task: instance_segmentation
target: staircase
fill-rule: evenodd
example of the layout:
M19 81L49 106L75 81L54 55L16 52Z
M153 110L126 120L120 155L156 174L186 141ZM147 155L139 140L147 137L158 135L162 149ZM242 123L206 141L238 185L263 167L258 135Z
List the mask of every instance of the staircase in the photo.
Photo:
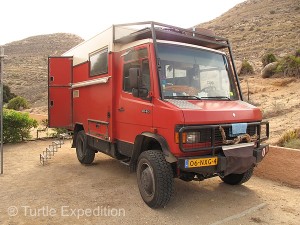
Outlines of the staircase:
M51 145L48 146L50 147L46 147L45 152L44 150L42 154L40 154L40 163L44 166L51 157L54 156L55 153L59 151L57 150L65 143L65 139L69 139L71 136L70 134L64 133L65 134L60 134L57 140L53 141Z

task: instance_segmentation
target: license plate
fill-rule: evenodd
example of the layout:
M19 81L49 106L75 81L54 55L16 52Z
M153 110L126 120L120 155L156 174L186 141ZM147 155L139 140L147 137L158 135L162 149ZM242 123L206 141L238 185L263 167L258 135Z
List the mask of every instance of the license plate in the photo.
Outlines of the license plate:
M213 158L209 158L193 159L186 159L185 162L185 168L190 168L201 167L212 166L217 165L218 161L218 158L216 157L211 157Z

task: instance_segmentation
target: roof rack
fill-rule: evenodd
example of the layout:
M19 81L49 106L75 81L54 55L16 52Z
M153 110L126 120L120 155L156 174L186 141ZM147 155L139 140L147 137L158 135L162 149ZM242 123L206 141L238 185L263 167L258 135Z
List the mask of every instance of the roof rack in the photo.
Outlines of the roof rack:
M146 22L132 23L113 25L113 42L116 43L125 44L130 42L144 39L149 38L162 40L166 40L179 42L191 44L216 49L228 48L229 44L228 39L221 37L213 35L207 32L201 32L191 29L186 29L174 26L164 24L151 21ZM125 27L136 27L141 26L145 27L141 29L137 29L128 35L122 37L116 38L116 28Z

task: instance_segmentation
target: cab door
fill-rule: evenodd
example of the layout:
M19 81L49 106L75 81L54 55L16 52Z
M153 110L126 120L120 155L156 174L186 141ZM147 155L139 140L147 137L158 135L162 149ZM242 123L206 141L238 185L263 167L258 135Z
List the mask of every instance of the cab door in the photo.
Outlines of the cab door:
M71 93L72 69L73 61L72 57L49 57L48 60L48 119L49 127L62 128L72 128L72 98Z
M117 124L116 134L118 141L122 145L120 151L125 151L124 149L131 151L136 136L144 132L151 132L153 125L153 105L150 98L144 98L134 97L132 93L129 82L129 72L130 68L139 68L142 77L142 81L144 86L150 94L152 88L151 81L149 62L148 57L148 51L147 47L140 47L139 49L131 50L127 55L123 56L123 65L121 70L122 78L120 86L121 90L119 99L117 100L116 119ZM131 155L128 152L124 155Z

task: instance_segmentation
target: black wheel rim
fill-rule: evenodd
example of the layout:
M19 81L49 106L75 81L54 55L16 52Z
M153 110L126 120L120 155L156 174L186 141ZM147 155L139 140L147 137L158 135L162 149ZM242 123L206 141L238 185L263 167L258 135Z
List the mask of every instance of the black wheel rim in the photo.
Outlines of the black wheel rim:
M143 164L141 167L140 177L141 187L142 188L144 193L149 197L154 195L155 189L155 184L154 175L152 167L148 164L147 163L143 163Z

